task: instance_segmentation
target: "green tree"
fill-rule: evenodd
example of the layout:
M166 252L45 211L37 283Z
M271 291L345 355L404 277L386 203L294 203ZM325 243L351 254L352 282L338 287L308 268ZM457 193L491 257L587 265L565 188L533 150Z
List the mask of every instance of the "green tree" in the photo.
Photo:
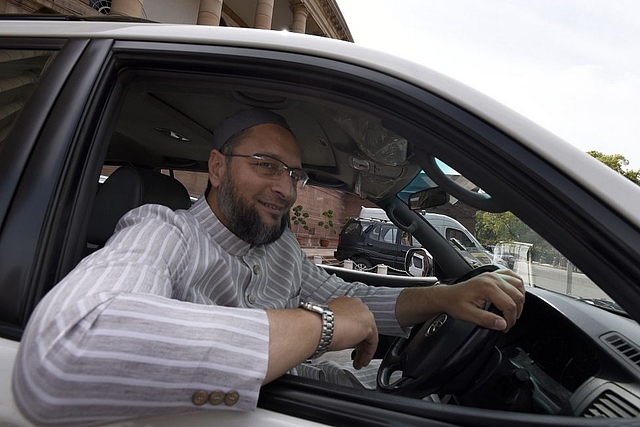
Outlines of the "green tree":
M476 214L476 236L483 245L489 246L493 246L501 242L521 242L533 244L532 251L532 259L535 261L551 263L554 259L559 260L560 254L553 247L511 212L497 213L478 211Z
M304 230L310 230L310 228L307 224L307 220L310 216L304 209L302 205L296 205L292 210L293 213L291 217L291 221L295 228L295 233L297 236L299 227L302 226Z
M593 150L586 153L590 155L629 179L640 186L640 170L635 170L627 169L629 162L622 154L604 154L598 151Z
M512 212L494 213L479 211L476 214L476 236L483 245L492 246L502 242L524 242L533 244L532 251L532 257L534 261L551 262L555 259L560 259L560 253L519 219ZM587 153L640 186L640 170L627 169L629 162L623 155L618 154L608 155L595 150Z
M325 237L332 233L336 235L335 225L333 220L334 214L333 210L330 209L321 213L325 220L318 221L318 226L325 229Z

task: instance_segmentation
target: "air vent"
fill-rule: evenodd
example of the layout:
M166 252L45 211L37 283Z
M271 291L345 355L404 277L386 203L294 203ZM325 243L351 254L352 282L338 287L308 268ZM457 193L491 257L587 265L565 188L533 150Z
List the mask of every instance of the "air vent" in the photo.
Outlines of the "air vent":
M640 368L640 350L625 337L617 333L612 332L601 336L601 339L610 347L614 350L626 360L632 364L637 368Z
M596 400L585 410L582 416L588 418L628 418L637 417L640 413L640 409L612 391L608 390L600 394Z

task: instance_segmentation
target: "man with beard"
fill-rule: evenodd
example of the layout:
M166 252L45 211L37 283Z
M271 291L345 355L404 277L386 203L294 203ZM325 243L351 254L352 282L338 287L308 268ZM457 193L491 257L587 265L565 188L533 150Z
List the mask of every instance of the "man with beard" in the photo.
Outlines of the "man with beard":
M328 351L355 348L354 369L369 365L377 345L378 332L395 336L406 335L409 327L441 312L497 330L508 330L520 315L524 301L523 281L509 270L483 274L459 285L404 289L372 287L359 283L347 283L309 262L286 223L300 186L307 182L296 140L283 117L266 110L244 110L226 119L214 134L214 146L209 159L209 186L205 195L187 211L148 204L125 214L106 246L84 260L41 301L31 318L22 341L14 373L14 395L24 414L37 423L82 424L203 409L255 409L261 384L265 384L307 360ZM503 313L503 317L482 310L485 301L492 301Z

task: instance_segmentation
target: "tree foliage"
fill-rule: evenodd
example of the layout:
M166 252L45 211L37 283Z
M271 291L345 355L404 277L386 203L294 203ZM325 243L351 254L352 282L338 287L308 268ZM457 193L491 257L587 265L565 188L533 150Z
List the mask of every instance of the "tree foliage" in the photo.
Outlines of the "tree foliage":
M533 244L532 251L532 259L535 261L550 263L557 262L560 258L560 254L547 242L511 212L497 213L478 211L476 214L476 235L478 239L483 245L491 247L501 242L521 242Z
M635 170L627 169L629 162L622 154L604 154L598 151L593 150L586 153L590 155L603 163L615 171L621 174L640 186L640 170Z
M533 244L532 251L532 257L534 261L554 263L561 259L561 254L547 242L520 220L512 212L494 213L479 211L476 214L476 234L479 241L484 245L490 247L502 242L523 242ZM623 155L617 154L609 155L596 151L588 151L590 155L637 184L640 185L640 170L633 170L627 169L629 162Z

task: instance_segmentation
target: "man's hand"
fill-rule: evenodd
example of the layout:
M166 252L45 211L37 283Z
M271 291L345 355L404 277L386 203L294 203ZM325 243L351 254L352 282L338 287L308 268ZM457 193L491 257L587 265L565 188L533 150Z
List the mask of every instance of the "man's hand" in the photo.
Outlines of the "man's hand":
M263 382L265 384L280 376L298 364L303 362L314 353L318 346L322 329L322 320L320 314L299 308L297 309L275 309L266 311L269 321L269 358L267 374ZM365 304L358 298L340 297L330 302L329 307L334 311L334 334L329 350L341 350L355 347L356 353L353 365L357 370L368 365L374 355L378 342L378 334L373 315Z
M359 298L339 297L329 303L329 306L334 313L335 319L333 340L329 348L331 350L340 350L355 347L356 352L353 364L354 368L359 369L369 364L376 350L378 342L378 332L373 315L368 308Z
M444 296L444 302L448 308L445 311L457 319L474 323L489 329L508 331L516 322L522 312L525 299L525 289L521 278L510 269L503 269L481 274L459 284L448 286L449 290ZM484 310L485 302L490 302L502 312L502 316Z
M401 326L408 326L422 322L438 313L445 312L457 319L474 323L487 328L506 332L514 325L522 312L525 299L525 291L522 279L515 273L507 268L495 271L483 273L468 280L454 285L406 289L400 294L396 306L396 315ZM491 302L502 312L502 316L484 310L485 302Z

